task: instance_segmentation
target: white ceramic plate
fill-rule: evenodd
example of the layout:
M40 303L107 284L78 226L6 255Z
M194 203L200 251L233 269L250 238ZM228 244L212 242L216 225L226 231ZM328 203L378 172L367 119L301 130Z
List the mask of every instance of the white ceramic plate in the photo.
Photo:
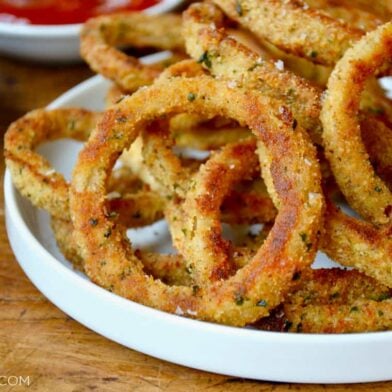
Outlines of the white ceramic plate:
M94 331L123 345L161 359L199 369L234 376L263 380L312 383L344 383L392 380L392 332L343 335L317 335L267 332L229 327L187 319L155 310L119 297L91 283L83 274L74 271L58 251L50 229L47 214L34 208L18 194L12 184L8 170L5 176L6 223L10 242L19 263L31 280L46 297L66 313ZM52 103L50 107L78 106L93 109L102 109L105 94L110 84L99 76L91 79L74 88ZM160 222L148 228L130 231L131 240L137 247L166 252L170 250L170 239L165 223ZM50 143L39 150L68 178L81 144L68 141ZM316 264L320 266L328 264L327 258L320 253ZM157 60L157 56L150 56L146 61L150 62Z
M44 62L72 62L80 60L79 47L79 33L83 24L55 25L26 25L0 22L0 53L23 59ZM159 14L173 10L181 4L184 0L161 0L158 4L143 11L148 14Z

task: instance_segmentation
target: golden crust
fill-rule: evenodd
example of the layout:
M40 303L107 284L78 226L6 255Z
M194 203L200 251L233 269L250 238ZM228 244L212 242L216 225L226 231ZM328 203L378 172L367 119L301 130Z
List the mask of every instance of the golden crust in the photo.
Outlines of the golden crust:
M184 257L195 281L199 284L203 284L227 278L235 272L235 265L230 256L235 251L227 240L223 240L220 218L220 207L226 194L228 194L233 185L243 179L254 177L254 172L260 171L256 154L256 141L252 139L227 145L221 151L214 153L206 163L202 165L191 181L190 185L181 209L177 206L168 210L168 214L173 242L179 251ZM195 263L195 255L197 255L197 259Z

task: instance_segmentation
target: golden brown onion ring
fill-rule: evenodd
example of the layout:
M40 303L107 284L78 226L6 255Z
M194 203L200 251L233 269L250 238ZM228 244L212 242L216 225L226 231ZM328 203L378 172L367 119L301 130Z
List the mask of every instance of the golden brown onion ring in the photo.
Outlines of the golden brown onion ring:
M41 143L63 138L69 138L81 141L86 141L101 115L83 109L59 109L51 111L39 109L29 113L10 125L6 133L4 143L4 153L7 166L11 173L14 184L23 196L27 197L35 206L46 209L51 215L66 219L70 218L68 205L69 199L67 182L61 174L56 172L48 161L34 150Z
M44 157L33 150L44 142L67 138L80 141L86 141L101 115L83 109L62 109L50 110L40 109L31 112L15 122L9 128L5 136L5 147L4 152L7 166L11 173L14 185L18 188L22 195L26 197L37 207L45 209L50 215L62 219L69 220L69 185L62 174L58 173ZM159 196L135 183L135 176L127 172L116 171L113 175L106 200L108 213L120 214L122 223L131 226L150 224L162 217L163 204ZM122 182L122 189L118 186Z
M365 37L346 53L336 66L328 82L328 88L320 117L324 127L323 137L326 154L339 187L351 206L364 217L376 224L392 224L392 193L387 186L376 174L370 163L368 154L361 139L360 126L357 119L361 92L367 79L375 73L386 61L390 61L392 57L392 23L387 23Z
M115 107L108 111L81 153L74 172L71 195L71 208L78 244L82 250L87 273L93 281L129 299L166 311L234 325L242 325L256 320L280 303L288 290L295 272L308 266L312 262L317 244L317 233L323 210L323 200L319 183L320 179L313 149L302 132L293 132L292 121L286 108L251 91L232 90L225 83L206 77L182 79L178 78L157 83L126 98ZM250 127L266 150L261 153L266 177L271 176L267 184L275 184L275 197L279 203L279 213L274 226L264 244L248 264L227 280L202 287L194 294L191 288L181 286L168 286L144 274L141 261L134 256L124 236L124 230L106 218L104 211L104 185L111 169L122 150L130 145L137 136L139 131L158 116L175 114L177 111L228 117ZM190 94L195 94L197 98L191 102L187 99ZM304 158L315 164L305 165ZM291 167L289 174L284 167ZM291 176L295 172L295 181ZM106 238L109 229L111 234Z
M130 46L136 48L152 47L163 50L183 50L183 40L181 32L181 17L174 14L167 14L154 16L141 13L123 13L125 14L106 15L91 19L84 25L81 35L81 55L93 70L114 81L123 91L132 92L142 86L151 84L164 68L163 64L144 65L136 58L128 55L115 48L119 46Z
M365 32L370 31L378 27L386 18L381 18L368 11L358 8L346 1L336 0L309 0L305 2L311 7L317 9L321 12L332 18L341 20L350 26L361 30ZM269 42L263 40L262 45L266 52L276 60L281 58L286 68L320 86L325 87L332 69L328 67L316 64L309 60L280 50L275 46Z
M340 21L331 18L316 9L312 9L301 1L297 0L214 0L214 2L232 19L251 31L257 36L292 54L307 58L313 62L330 66L334 65L351 45L360 38L362 34L361 30L355 29Z
M256 140L252 138L225 146L222 150L213 154L210 158L199 170L191 180L188 192L181 208L176 204L172 204L172 208L168 207L168 218L174 245L184 257L196 283L200 284L226 279L235 272L235 264L232 259L231 255L234 251L230 242L222 238L222 230L220 218L220 207L226 194L228 194L233 185L243 179L254 177L254 173L260 172L256 150ZM195 255L197 255L197 260L195 263Z

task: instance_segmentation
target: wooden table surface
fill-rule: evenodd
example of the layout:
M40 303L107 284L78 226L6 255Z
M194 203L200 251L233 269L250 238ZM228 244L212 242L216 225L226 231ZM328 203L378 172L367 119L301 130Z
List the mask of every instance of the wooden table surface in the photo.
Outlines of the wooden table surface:
M211 374L171 364L139 353L123 347L104 338L89 330L69 317L49 302L30 282L16 262L8 242L4 222L4 199L1 191L0 196L0 392L12 389L10 385L1 386L6 382L4 376L24 377L22 381L23 386L16 386L17 390L27 389L23 381L29 376L29 390L36 391L199 391L284 391L288 390L303 391L392 391L392 383L380 383L352 385L304 385L257 382ZM0 58L0 128L2 134L10 122L29 110L43 106L74 85L92 74L84 65L53 67L27 64ZM2 183L4 171L4 160L0 159L0 178ZM15 378L10 378L11 383L15 384Z

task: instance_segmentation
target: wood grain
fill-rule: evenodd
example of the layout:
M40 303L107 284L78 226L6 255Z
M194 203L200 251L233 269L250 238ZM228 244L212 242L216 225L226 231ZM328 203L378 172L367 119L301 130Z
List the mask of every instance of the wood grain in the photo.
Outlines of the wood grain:
M299 385L249 381L237 378L221 376L198 371L164 362L125 348L102 337L84 327L66 315L45 299L29 281L15 260L8 243L4 225L4 204L3 193L0 193L0 376L29 376L30 384L28 390L35 391L200 391L266 391L332 391L339 392L355 390L364 392L377 391L384 392L392 390L392 383L379 383L355 385ZM91 74L85 66L59 67L54 68L20 63L5 59L0 59L0 126L3 131L9 122L26 111L46 104L62 92ZM0 176L3 181L4 161L0 159ZM0 391L10 390L12 387L0 387ZM15 389L22 390L23 386Z

